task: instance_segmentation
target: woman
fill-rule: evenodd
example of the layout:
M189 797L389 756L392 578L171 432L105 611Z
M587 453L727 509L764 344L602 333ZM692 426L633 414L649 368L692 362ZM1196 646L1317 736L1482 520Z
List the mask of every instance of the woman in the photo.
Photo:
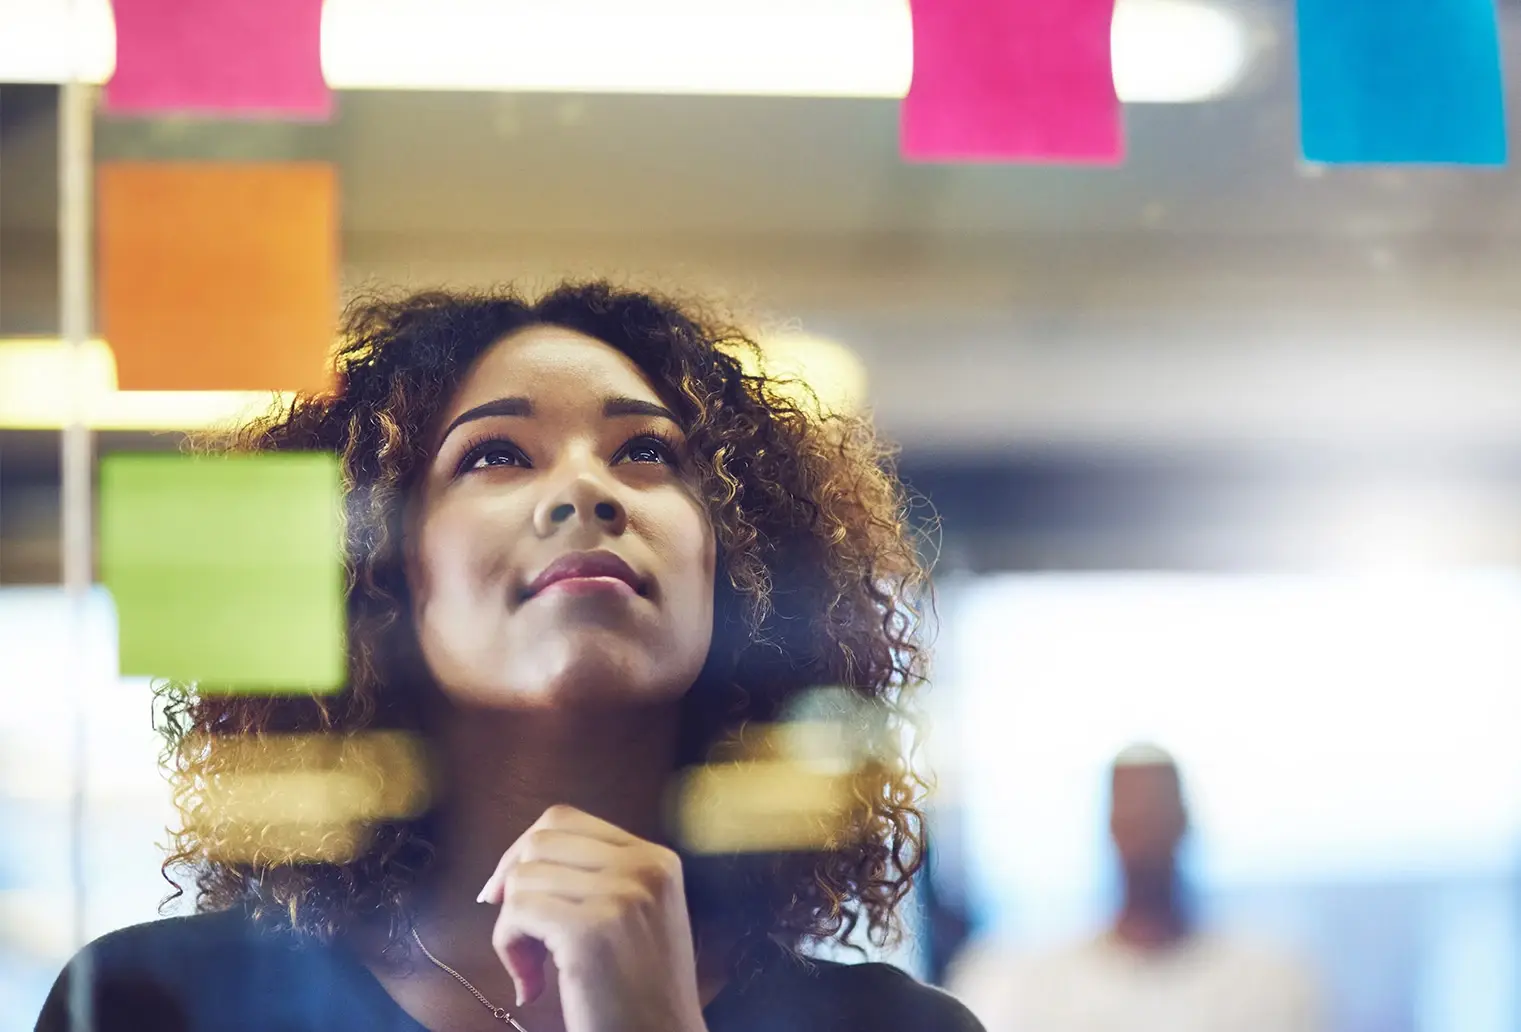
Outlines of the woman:
M779 714L807 688L836 684L892 717L920 674L909 600L922 572L902 520L902 493L865 423L801 410L736 360L745 339L668 300L599 283L565 285L542 297L432 293L353 307L340 351L338 388L240 431L236 450L330 450L340 457L347 487L351 682L333 699L177 695L168 709L182 824L172 860L194 868L200 914L112 933L80 953L55 986L38 1028L145 1032L525 1029L529 1032L719 1032L978 1028L961 1005L885 966L801 961L798 944L848 935L858 922L885 937L920 860L919 785L898 755L866 768L846 829L826 850L701 860L673 852L663 799L674 775ZM229 860L205 807L233 752L295 731L342 735L379 729L410 730L427 743L435 789L425 814L381 824L354 854L274 858L268 850Z

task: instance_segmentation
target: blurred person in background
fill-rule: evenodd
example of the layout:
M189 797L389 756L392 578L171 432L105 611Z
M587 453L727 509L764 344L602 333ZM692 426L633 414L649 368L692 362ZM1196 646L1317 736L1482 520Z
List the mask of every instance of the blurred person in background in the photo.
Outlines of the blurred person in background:
M972 920L959 894L952 895L945 886L946 877L937 861L937 850L932 844L926 848L927 863L917 886L923 918L922 952L926 979L932 984L943 984L951 963L968 940L972 931Z
M665 817L672 780L815 686L839 686L897 718L921 676L912 605L924 571L904 522L903 490L864 420L805 412L735 358L749 341L692 309L657 296L596 283L564 285L544 295L429 293L352 307L339 352L337 387L244 428L228 446L240 452L330 451L340 458L346 491L350 683L338 696L257 697L168 688L174 787L183 818L166 871L190 868L200 913L117 931L86 947L60 976L37 1024L43 1032L466 1032L508 1028L537 1032L979 1032L977 1021L955 1000L885 965L804 960L798 947L866 931L887 938L920 861L922 785L899 755L865 770L838 834L819 848L720 858L682 856ZM304 853L257 837L228 856L225 829L207 799L244 762L285 735L340 736L381 729L409 733L428 746L433 802L418 816L379 823L351 856Z
M1142 744L1125 749L1113 762L1110 774L1110 831L1122 883L1123 901L1110 927L1097 937L1051 952L1014 957L992 948L973 947L954 963L948 985L993 1032L1321 1032L1322 1022L1315 979L1293 958L1201 924L1191 909L1178 855L1190 827L1181 779L1174 758L1157 746Z

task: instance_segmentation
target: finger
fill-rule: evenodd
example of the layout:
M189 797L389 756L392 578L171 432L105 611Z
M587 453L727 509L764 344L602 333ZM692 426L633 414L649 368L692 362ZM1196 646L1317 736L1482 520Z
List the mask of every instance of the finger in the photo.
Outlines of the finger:
M515 983L518 1007L530 1004L542 994L546 984L545 963L557 948L564 948L564 936L580 922L581 904L549 894L514 891L504 904L493 928L492 948Z
M626 847L615 845L605 840L587 836L577 831L564 831L556 828L533 826L503 854L478 895L477 902L500 903L503 874L515 863L530 859L592 870L600 869L616 862L618 851Z
M575 833L543 828L531 828L503 854L492 873L478 894L477 902L500 903L504 876L516 864L530 861L551 863L588 870L599 870L614 864L619 847Z
M576 832L568 832L555 829L540 828L527 831L503 857L511 862L546 862L592 870L616 863L621 852L627 848L585 836Z
M603 870L590 870L537 861L521 860L506 871L501 892L505 895L540 893L576 902L636 890L638 885L613 873Z
M615 845L631 845L642 840L614 824L572 806L558 804L547 808L534 825L535 828L550 828L563 831L575 832Z
M538 999L544 992L547 980L546 971L549 952L541 941L527 937L519 937L507 943L500 954L505 968L514 982L516 997L516 1006L522 1007Z

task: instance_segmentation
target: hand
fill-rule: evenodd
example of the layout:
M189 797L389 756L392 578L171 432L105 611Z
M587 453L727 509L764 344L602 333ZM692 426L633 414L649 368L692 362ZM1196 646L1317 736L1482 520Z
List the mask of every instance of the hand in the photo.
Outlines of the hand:
M551 806L505 853L479 895L480 901L501 907L492 936L493 948L517 987L519 1006L532 1002L545 990L545 959L554 958L566 1032L705 1032L693 944L679 859L673 851L638 838L605 821L569 806Z

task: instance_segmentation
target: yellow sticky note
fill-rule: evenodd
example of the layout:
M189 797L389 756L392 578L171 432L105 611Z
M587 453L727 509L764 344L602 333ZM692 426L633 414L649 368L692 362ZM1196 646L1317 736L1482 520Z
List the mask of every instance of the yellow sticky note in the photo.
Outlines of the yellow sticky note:
M337 184L335 170L322 162L281 164L109 162L97 169L101 328L116 357L119 390L319 391L330 383L329 362L338 302Z
M118 615L121 674L199 682L203 690L281 693L338 690L346 677L345 606L341 557L340 476L335 456L322 453L282 453L209 457L169 455L112 455L101 460L100 542L103 579L114 598Z

